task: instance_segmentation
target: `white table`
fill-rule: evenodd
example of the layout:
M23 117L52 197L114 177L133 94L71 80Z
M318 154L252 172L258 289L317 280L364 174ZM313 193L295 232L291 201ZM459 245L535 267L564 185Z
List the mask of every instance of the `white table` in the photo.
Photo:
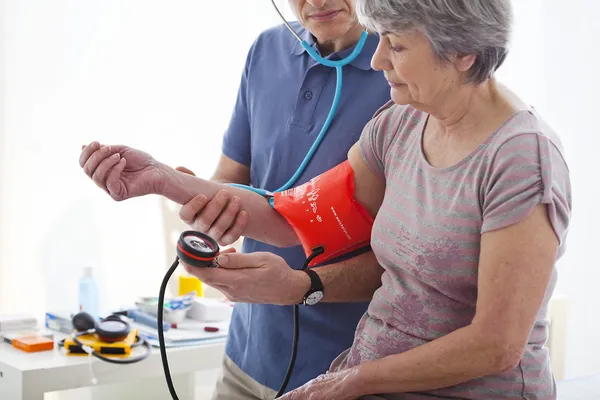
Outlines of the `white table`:
M35 353L26 353L3 342L0 346L0 400L43 400L45 393L88 387L93 387L85 392L88 399L171 399L164 376L159 349L155 348L147 359L133 364L119 365L108 363L92 357L92 369L98 384L93 384L87 356L66 356L63 349L55 348L55 350ZM225 344L224 340L191 347L169 348L167 352L170 370L178 396L180 400L196 400L197 376L202 377L202 373L213 377L220 367Z

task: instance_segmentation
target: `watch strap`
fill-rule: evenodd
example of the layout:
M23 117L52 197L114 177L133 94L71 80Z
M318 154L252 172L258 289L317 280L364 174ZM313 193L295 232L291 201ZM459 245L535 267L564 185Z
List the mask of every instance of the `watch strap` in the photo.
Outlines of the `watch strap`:
M305 296L304 297L304 301L311 294L317 291L325 292L324 291L324 290L322 282L318 274L314 270L310 269L305 269L304 271L309 277L311 281L310 287Z

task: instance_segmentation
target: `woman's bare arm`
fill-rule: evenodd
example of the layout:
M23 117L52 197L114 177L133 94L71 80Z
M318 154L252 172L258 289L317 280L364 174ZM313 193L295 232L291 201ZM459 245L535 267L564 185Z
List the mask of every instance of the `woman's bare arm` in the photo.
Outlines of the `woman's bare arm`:
M179 204L184 205L197 195L202 194L211 200L219 190L225 189L235 196L240 197L242 208L248 212L248 222L243 233L244 236L280 247L289 247L301 244L293 229L281 215L272 208L264 197L249 190L206 180L181 172L165 165L166 176L160 194Z
M248 221L242 235L280 247L287 247L299 245L300 241L293 229L282 216L271 207L265 198L249 190L202 179L179 171L165 165L161 166L167 173L160 194L179 204L184 205L198 195L203 195L208 199L212 199L220 190L225 189L233 195L240 198L242 207L248 214ZM348 154L348 159L353 170L354 174L356 200L364 206L374 218L382 202L386 184L372 174L362 159L358 145L353 145ZM235 216L230 216L231 221L235 220Z

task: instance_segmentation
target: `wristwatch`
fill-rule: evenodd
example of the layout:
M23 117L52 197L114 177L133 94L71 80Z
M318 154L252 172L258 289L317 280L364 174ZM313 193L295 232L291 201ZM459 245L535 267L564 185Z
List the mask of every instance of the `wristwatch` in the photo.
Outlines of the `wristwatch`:
M310 278L311 282L310 288L305 295L303 300L303 304L311 306L316 304L320 302L324 296L324 290L322 282L318 274L313 270L309 269L305 269L304 272L306 272Z

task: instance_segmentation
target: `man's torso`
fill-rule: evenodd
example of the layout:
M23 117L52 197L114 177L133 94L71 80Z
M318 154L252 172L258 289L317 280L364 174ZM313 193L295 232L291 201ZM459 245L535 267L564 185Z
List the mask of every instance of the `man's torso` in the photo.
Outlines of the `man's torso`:
M273 191L280 188L294 175L319 133L332 104L336 81L336 69L316 64L284 27L277 27L264 33L252 49L247 81L247 110L251 135L251 185ZM299 185L344 161L348 150L358 139L364 126L379 107L389 100L389 87L382 74L370 69L370 59L377 44L377 37L370 37L357 61L343 68L343 84L340 102L333 122L310 163L293 186ZM277 389L283 380L288 365L292 344L293 308L269 305L237 304L234 310L226 353L243 370L262 385ZM334 357L351 345L356 325L367 308L367 303L349 304L330 304L300 307L300 334L298 354L288 390L295 388L326 371ZM300 268L306 256L300 247L281 249L252 240L245 239L243 252L268 251L282 256L292 268ZM341 53L342 58L350 53L350 49ZM303 32L299 25L295 25L299 32Z

